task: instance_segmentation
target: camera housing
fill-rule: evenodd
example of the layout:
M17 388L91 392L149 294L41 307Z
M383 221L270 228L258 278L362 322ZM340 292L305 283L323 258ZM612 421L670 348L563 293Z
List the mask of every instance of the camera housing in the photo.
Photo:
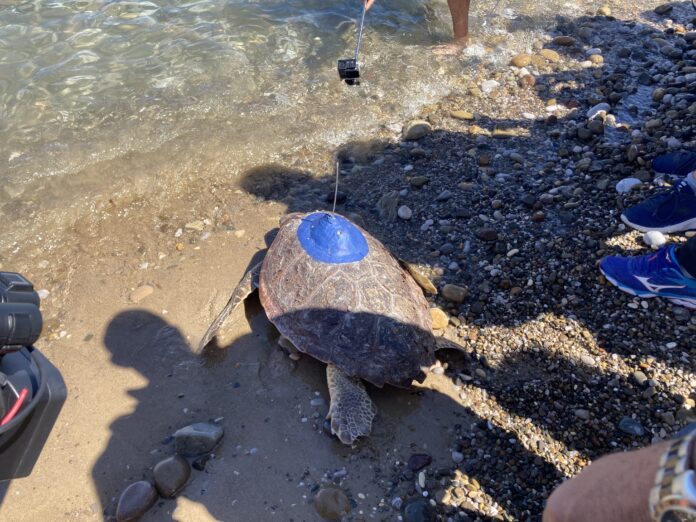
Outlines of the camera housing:
M31 283L19 273L0 272L0 481L29 476L54 425L67 396L67 389L60 373L33 345L39 338L42 327L42 319L39 307L40 300Z
M358 65L357 60L353 59L340 59L337 66L340 79L345 81L349 85L359 85L360 74Z

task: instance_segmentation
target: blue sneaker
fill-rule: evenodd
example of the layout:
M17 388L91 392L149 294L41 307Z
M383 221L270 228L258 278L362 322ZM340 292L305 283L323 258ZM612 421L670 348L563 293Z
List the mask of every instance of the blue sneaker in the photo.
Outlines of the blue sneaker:
M607 280L622 290L642 298L659 297L667 298L673 303L696 310L696 278L685 277L675 256L675 245L669 245L660 249L655 253L634 257L609 256L602 259L600 263L600 269Z
M696 152L685 152L677 152L665 154L657 157L652 161L652 166L654 171L659 174L672 175L683 177L696 169Z
M664 233L673 233L691 230L696 230L696 193L684 179L668 191L655 195L636 205L625 210L621 217L622 221L631 227L642 232L657 231Z

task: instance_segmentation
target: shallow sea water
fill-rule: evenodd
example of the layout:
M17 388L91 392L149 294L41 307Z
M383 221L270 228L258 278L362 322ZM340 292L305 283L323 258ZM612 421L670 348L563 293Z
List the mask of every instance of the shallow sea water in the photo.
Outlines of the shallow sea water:
M380 128L397 133L402 122L425 104L449 93L459 78L481 60L504 64L514 52L525 51L559 11L569 15L575 7L552 1L542 5L518 0L472 6L471 24L476 43L460 57L441 57L432 52L433 46L447 41L451 33L446 1L379 0L367 17L361 57L362 86L349 88L338 80L335 60L352 55L360 4L355 1L284 0L108 1L103 0L0 2L0 217L8 224L28 205L34 209L37 224L45 209L55 223L56 211L87 212L94 197L127 192L132 188L154 186L158 191L177 190L177 182L190 176L233 176L247 168L276 161L308 148L332 150L349 140L369 137ZM213 161L219 168L182 166L163 175L156 165L183 147ZM3 240L12 239L11 224Z

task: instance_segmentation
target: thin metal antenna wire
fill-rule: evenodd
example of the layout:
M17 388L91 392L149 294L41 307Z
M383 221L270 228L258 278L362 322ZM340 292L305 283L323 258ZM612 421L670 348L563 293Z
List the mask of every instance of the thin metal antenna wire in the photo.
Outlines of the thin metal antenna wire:
M366 1L364 1L360 26L357 39L354 59L357 63L359 51L363 30L366 12Z
M339 163L337 160L336 165L336 171L335 190L332 213L333 212L335 212L337 200L338 191L339 175Z

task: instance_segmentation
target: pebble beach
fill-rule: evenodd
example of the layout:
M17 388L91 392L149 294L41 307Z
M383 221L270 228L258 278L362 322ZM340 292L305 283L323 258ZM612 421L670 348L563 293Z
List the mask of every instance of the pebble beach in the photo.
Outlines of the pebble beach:
M69 226L13 243L0 257L1 269L21 271L41 290L45 329L40 347L64 373L70 397L33 476L0 487L0 518L10 520L90 520L128 520L116 509L129 483L157 480L158 489L136 486L128 509L147 520L368 520L407 521L539 520L551 490L603 454L640 447L669 438L696 417L696 313L659 299L641 299L621 292L601 277L597 262L606 255L643 255L657 240L627 228L620 220L621 210L677 182L652 170L652 159L669 151L696 150L696 13L688 2L659 5L642 1L629 6L586 5L582 16L562 16L523 52L506 55L504 65L483 60L460 76L451 91L404 121L383 123L373 137L345 142L333 150L309 150L252 167L237 177L180 179L175 193L105 197L94 203L100 211L71 217ZM334 160L339 166L337 211L359 224L430 280L438 292L428 295L436 334L461 345L462 351L442 351L428 378L412 390L370 389L379 409L374 433L351 448L344 447L324 429L328 400L322 365L306 357L284 355L258 303L249 306L232 346L204 360L190 352L285 213L332 208L335 185ZM177 430L202 422L217 438L202 454L179 456ZM164 172L199 163L201 170L223 168L183 149L152 169ZM473 43L468 53L493 52ZM681 243L687 238L673 234L666 241Z

